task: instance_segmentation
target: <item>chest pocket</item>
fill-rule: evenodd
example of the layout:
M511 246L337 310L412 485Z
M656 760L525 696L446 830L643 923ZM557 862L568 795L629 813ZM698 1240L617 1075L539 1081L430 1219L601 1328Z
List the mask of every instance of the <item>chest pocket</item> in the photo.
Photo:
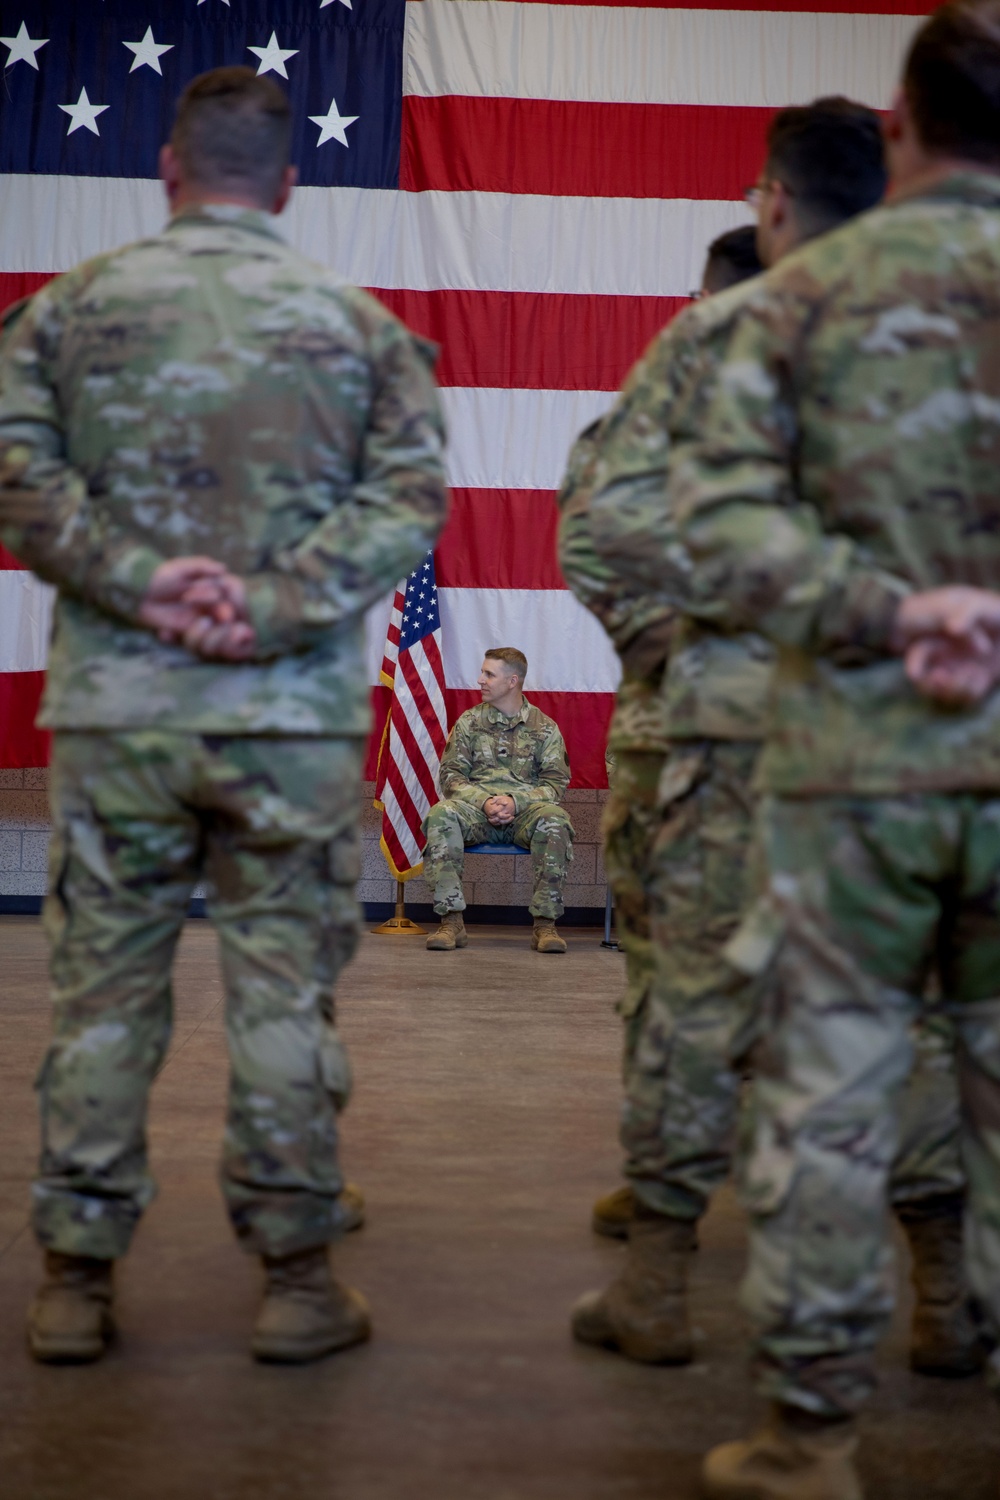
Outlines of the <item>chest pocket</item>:
M535 739L531 734L522 729L510 736L510 766L517 776L528 781L534 781L536 776Z

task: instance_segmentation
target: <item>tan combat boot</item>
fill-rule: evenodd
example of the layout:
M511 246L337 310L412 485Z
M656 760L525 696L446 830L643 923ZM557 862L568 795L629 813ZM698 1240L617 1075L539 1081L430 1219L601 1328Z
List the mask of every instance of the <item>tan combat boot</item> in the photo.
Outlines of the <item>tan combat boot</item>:
M633 1360L649 1363L680 1364L691 1362L694 1352L686 1301L687 1272L696 1239L695 1224L659 1215L638 1202L629 1226L625 1268L604 1292L587 1293L572 1309L572 1333L578 1341L616 1350Z
M464 925L464 920L461 912L452 912L444 915L437 931L428 936L425 946L429 951L452 951L458 948L464 948L468 942L468 935Z
M961 1195L944 1195L928 1203L899 1206L896 1213L907 1237L911 1253L911 1278L916 1294L911 1333L910 1367L918 1373L942 1376L966 1376L981 1370L987 1354L971 1311L963 1266L963 1203Z
M634 1213L636 1200L633 1189L626 1185L596 1200L592 1210L592 1228L595 1233L606 1237L624 1240L628 1238L628 1227Z
M367 1302L359 1292L339 1284L330 1274L327 1247L321 1245L283 1258L263 1256L266 1278L264 1297L252 1337L252 1353L258 1361L278 1363L305 1363L369 1339L372 1325Z
M87 1363L100 1359L114 1334L112 1273L113 1261L47 1251L45 1255L45 1278L29 1310L28 1333L30 1350L36 1360L48 1363Z
M337 1200L341 1215L340 1228L345 1234L363 1227L365 1220L365 1199L362 1191L357 1185L345 1183Z
M826 1422L789 1407L774 1407L768 1424L752 1439L718 1446L707 1455L702 1472L702 1490L707 1500L863 1500L863 1492L853 1461L858 1440L854 1421Z
M558 933L553 919L535 916L531 941L531 949L540 953L565 953L567 949L567 943Z

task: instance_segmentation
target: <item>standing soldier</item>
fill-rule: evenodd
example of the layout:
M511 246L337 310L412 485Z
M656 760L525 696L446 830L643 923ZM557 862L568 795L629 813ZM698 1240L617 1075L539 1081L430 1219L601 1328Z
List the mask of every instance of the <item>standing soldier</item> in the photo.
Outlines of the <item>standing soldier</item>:
M1000 2L953 0L925 22L913 41L886 134L894 193L885 207L788 258L746 300L695 401L676 412L667 499L626 565L634 582L670 588L685 611L728 639L754 627L780 648L774 712L760 768L760 836L769 876L759 904L729 950L743 973L766 975L767 1015L754 1053L755 1081L743 1189L751 1214L751 1259L743 1296L756 1324L757 1388L774 1403L770 1423L756 1439L719 1448L706 1460L706 1493L719 1498L858 1500L854 1417L874 1388L874 1351L890 1313L886 1187L898 1139L899 1105L912 1054L908 1031L933 962L958 1034L964 1158L968 1167L966 1266L993 1340L1000 1336L1000 1107L1000 758L998 754L1000 578L1000 297ZM987 1372L1000 1385L996 1354Z
M244 1249L263 1257L267 1286L252 1345L258 1359L306 1361L369 1336L365 1299L330 1279L326 1247L346 1227L335 1118L349 1096L349 1066L334 1025L334 983L355 949L361 759L369 722L362 636L364 610L428 550L443 521L442 429L428 351L371 298L294 253L270 227L291 193L289 101L274 82L239 66L202 75L185 90L160 166L174 215L162 234L87 262L41 291L7 336L0 380L0 517L4 542L60 591L42 722L54 729L49 930L56 1033L40 1076L44 1150L34 1190L34 1228L45 1253L46 1277L30 1315L30 1347L40 1361L98 1359L112 1330L112 1269L154 1193L145 1150L148 1090L170 1040L170 965L194 885L206 878L225 978L231 1082L221 1181L233 1227Z
M598 1226L624 1221L630 1242L625 1270L604 1293L585 1297L574 1312L575 1336L644 1360L680 1363L693 1357L684 1289L696 1222L730 1168L739 1084L729 1062L750 1017L723 953L740 920L752 824L752 783L773 675L773 648L756 632L730 636L677 614L667 660L642 684L630 674L628 653L613 739L624 740L617 785L608 804L606 833L611 876L649 923L657 967L638 994L629 989L622 1135L631 1187L595 1205ZM569 503L561 530L564 572L592 608L602 587L622 618L669 607L670 595L651 567L641 584L630 577L632 552L647 544L651 521L663 509L669 456L668 427L676 412L701 400L698 382L719 356L729 325L759 283L748 282L690 310L654 342L601 431L594 460ZM968 1309L960 1262L964 1178L958 1152L957 1098L948 1038L927 1024L917 1034L920 1062L907 1093L904 1130L893 1176L893 1200L910 1242L917 1293L910 1364L924 1373L972 1373L984 1357ZM757 240L768 264L877 202L885 183L882 146L875 112L841 99L823 99L774 118L762 180L748 195L758 209ZM663 741L658 753L635 736L655 721Z

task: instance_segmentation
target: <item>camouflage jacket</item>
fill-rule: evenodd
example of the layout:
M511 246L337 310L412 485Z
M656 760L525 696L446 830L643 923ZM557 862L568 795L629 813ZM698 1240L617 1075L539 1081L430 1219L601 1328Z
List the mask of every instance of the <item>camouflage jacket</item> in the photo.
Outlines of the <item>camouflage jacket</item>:
M673 619L674 612L667 600L618 580L612 567L597 555L590 533L590 501L594 467L607 418L594 422L581 433L570 452L566 473L557 498L560 514L557 550L564 578L578 599L599 619L621 656L650 627ZM624 665L609 734L609 754L634 751L667 751L667 730L659 691L663 662L652 671L632 672Z
M726 632L755 626L781 647L774 713L761 769L763 786L790 795L849 791L866 795L1000 788L1000 689L972 710L946 710L915 691L888 645L899 600L913 590L961 582L1000 591L1000 177L970 171L897 199L799 250L758 281L734 318L722 358L715 354L689 388L699 394L674 414L668 499L629 554L628 571L634 582L667 586L687 614Z
M442 797L462 801L480 809L494 794L511 796L519 813L534 802L559 802L568 787L570 772L564 740L556 723L524 699L519 713L508 717L491 705L479 704L465 711L452 728L441 762L439 779Z
M588 452L586 467L571 463L561 496L560 558L567 581L578 597L599 616L619 649L650 623L673 614L669 590L647 570L640 581L620 566L634 546L647 546L650 516L666 506L670 421L705 353L717 350L735 309L746 297L750 283L693 305L656 337L629 376L617 402L594 435L584 434L573 454ZM661 671L642 681L624 672L610 738L613 750L664 750L677 738L760 739L764 732L774 656L774 648L755 633L728 636L700 622L677 615L668 656Z
M6 335L0 363L0 539L59 592L42 723L81 730L150 727L217 733L363 734L369 725L362 614L432 546L445 515L442 421L431 371L431 352L371 297L301 257L280 239L266 214L216 206L180 213L159 235L89 261L44 287ZM245 578L258 645L255 661L239 665L210 663L159 641L135 623L138 604L154 570L166 557L207 553Z

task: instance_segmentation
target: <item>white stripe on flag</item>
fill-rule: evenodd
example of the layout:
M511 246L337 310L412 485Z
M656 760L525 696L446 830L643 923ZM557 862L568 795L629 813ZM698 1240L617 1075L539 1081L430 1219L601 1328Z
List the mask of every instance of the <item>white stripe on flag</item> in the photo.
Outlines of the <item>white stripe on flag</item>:
M356 284L380 288L439 289L615 295L684 296L700 279L705 246L719 234L748 220L748 209L740 201L604 198L433 191L416 193L364 189L303 187L296 191L287 215L278 226L301 251ZM1 272L55 272L129 241L159 231L167 216L159 183L127 179L10 175L0 178Z
M611 693L616 690L620 676L619 661L599 622L566 590L507 590L440 588L439 603L445 647L444 657L446 685L456 688L475 688L485 648L499 644L519 646L529 661L526 690L555 691Z
M564 475L569 448L580 431L609 408L615 398L611 392L447 387L440 390L449 436L446 457L447 480L453 487L557 489Z
M396 834L407 858L407 864L410 868L420 863L422 859L422 847L411 832L391 786L387 783L383 790L381 799L383 803L384 811Z
M446 732L448 727L447 712L440 686L431 664L428 659L424 642L420 641L410 651L410 658L416 668L421 682L428 696L433 713ZM439 653L442 649L442 634L440 627L431 637L436 640Z
M407 5L404 93L426 96L455 95L608 102L777 108L840 92L875 107L888 107L907 45L923 16L673 9L508 3L504 0L421 0Z
M389 739L389 753L396 767L397 772L411 799L418 815L422 819L429 805L429 801L417 776L414 765L395 727L391 725Z
M394 683L394 691L417 748L425 762L433 766L437 765L438 755L407 682L403 673L397 673ZM409 753L400 745L400 754L393 758L409 767L411 763ZM411 787L409 776L407 782L416 803L418 794L413 789L419 785L415 778Z
M0 570L0 673L43 671L46 665L54 591L39 581L29 572L21 570Z

